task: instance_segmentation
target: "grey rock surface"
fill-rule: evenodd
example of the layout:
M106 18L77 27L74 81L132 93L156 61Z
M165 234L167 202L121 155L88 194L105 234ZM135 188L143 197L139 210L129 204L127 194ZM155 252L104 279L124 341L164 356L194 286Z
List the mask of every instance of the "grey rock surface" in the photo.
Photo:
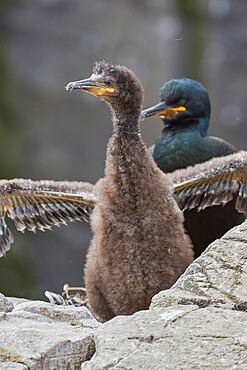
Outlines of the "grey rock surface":
M224 237L210 245L206 252L192 264L170 290L160 292L153 299L149 310L140 312L128 317L118 317L99 327L95 334L96 352L92 359L82 364L81 369L91 370L95 369L151 369L155 370L166 369L247 369L247 246L247 221L245 223L229 231Z
M1 304L0 321L0 369L33 370L64 369L79 369L82 362L91 358L94 352L94 344L93 335L94 331L99 325L86 308L56 306L49 303L38 301L30 301L19 303L14 306L11 299L5 299L5 308ZM6 311L6 307L12 306L12 310Z
M0 369L3 370L28 370L28 367L26 365L17 363L13 363L12 361L0 361Z
M97 323L86 308L82 308L55 306L45 302L10 298L0 295L0 369L17 370L49 370L82 369L86 370L121 369L135 370L144 369L160 370L167 369L232 369L243 370L247 368L247 237L247 221L228 232L224 237L210 245L206 252L191 265L172 288L161 292L154 297L149 310L138 312L131 316L119 316L104 324Z
M7 299L4 295L0 293L0 313L9 312L13 310L14 306L11 300Z

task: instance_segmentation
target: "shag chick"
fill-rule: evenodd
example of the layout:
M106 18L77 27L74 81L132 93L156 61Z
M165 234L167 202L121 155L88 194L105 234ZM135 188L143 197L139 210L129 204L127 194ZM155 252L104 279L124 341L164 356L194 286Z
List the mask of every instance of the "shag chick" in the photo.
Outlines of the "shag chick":
M88 79L69 83L66 90L80 89L104 100L110 107L112 115L113 134L108 144L105 167L105 177L97 182L94 191L97 198L97 202L91 218L93 237L88 253L85 269L85 279L89 302L93 314L101 321L106 321L117 315L126 315L148 308L152 297L161 290L169 288L184 271L193 259L192 245L183 228L183 215L173 197L173 192L171 184L168 178L156 165L141 138L139 124L143 98L143 89L139 81L132 71L125 67L99 62L94 65L92 76Z
M164 129L150 150L157 165L161 169L166 173L189 166L204 162L212 158L225 156L236 152L236 149L229 143L217 137L208 136L207 132L209 124L211 107L208 92L199 82L186 78L172 80L164 84L160 90L160 96L161 102L154 106L141 112L143 118L157 115L162 118L164 125ZM210 243L219 238L230 229L244 221L244 216L236 211L234 205L234 201L223 208L222 206L209 208L199 213L195 210L186 211L184 214L185 220L185 227L192 241L196 258L200 255Z

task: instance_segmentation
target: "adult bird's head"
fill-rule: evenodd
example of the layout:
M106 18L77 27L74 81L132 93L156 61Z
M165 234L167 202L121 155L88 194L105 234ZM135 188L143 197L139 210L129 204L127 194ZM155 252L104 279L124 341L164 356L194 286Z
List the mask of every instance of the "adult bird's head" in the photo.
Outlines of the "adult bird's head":
M104 62L95 62L92 75L87 79L71 82L67 84L66 89L67 91L71 91L75 89L79 89L87 92L107 102L113 109L115 113L120 115L123 113L132 112L133 115L139 116L142 108L143 93L143 89L137 77L133 73L132 71L125 67Z
M211 110L209 96L207 90L198 82L194 80L186 78L182 78L180 79L174 79L169 81L162 86L160 90L160 103L147 109L142 112L142 118L144 118L156 115L161 117L165 125L171 127L177 124L184 126L185 124L198 123L202 131L206 134L209 122Z

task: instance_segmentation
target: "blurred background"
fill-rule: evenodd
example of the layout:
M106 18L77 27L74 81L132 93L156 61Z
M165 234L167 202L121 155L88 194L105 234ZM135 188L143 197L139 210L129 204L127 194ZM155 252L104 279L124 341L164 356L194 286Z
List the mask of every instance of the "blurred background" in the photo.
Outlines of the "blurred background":
M247 149L247 114L246 110L247 92L247 0L92 0L1 0L0 7L0 178L24 177L33 179L78 180L96 182L103 174L106 144L111 134L110 112L106 105L93 97L78 91L70 94L65 92L64 87L69 81L88 77L91 73L93 61L102 59L127 66L133 70L142 82L145 90L145 108L159 102L159 88L167 80L184 76L200 80L209 91L212 104L212 118L209 133L233 143L238 149ZM0 292L10 296L43 299L45 289L61 293L63 284L82 285L84 258L91 235L89 224L76 223L52 231L20 234L15 232L15 242L10 252L0 260ZM151 145L162 129L162 122L158 117L142 122L142 134L147 146Z

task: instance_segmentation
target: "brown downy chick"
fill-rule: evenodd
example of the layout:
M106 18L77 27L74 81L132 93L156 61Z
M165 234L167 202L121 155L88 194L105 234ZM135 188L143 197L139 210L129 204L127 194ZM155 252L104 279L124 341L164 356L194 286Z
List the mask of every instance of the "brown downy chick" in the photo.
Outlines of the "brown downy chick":
M94 189L97 199L97 203L93 211L91 220L93 232L93 239L90 246L85 267L85 278L89 301L92 312L100 321L106 321L117 315L132 314L139 310L148 308L152 297L160 290L170 288L193 260L192 245L184 230L183 223L183 216L174 199L172 186L166 175L157 168L140 135L139 122L143 98L143 89L139 81L132 71L125 67L99 62L94 65L92 76L86 80L72 82L67 85L67 90L81 89L90 93L105 101L111 108L113 127L113 134L108 144L104 178L98 181Z

